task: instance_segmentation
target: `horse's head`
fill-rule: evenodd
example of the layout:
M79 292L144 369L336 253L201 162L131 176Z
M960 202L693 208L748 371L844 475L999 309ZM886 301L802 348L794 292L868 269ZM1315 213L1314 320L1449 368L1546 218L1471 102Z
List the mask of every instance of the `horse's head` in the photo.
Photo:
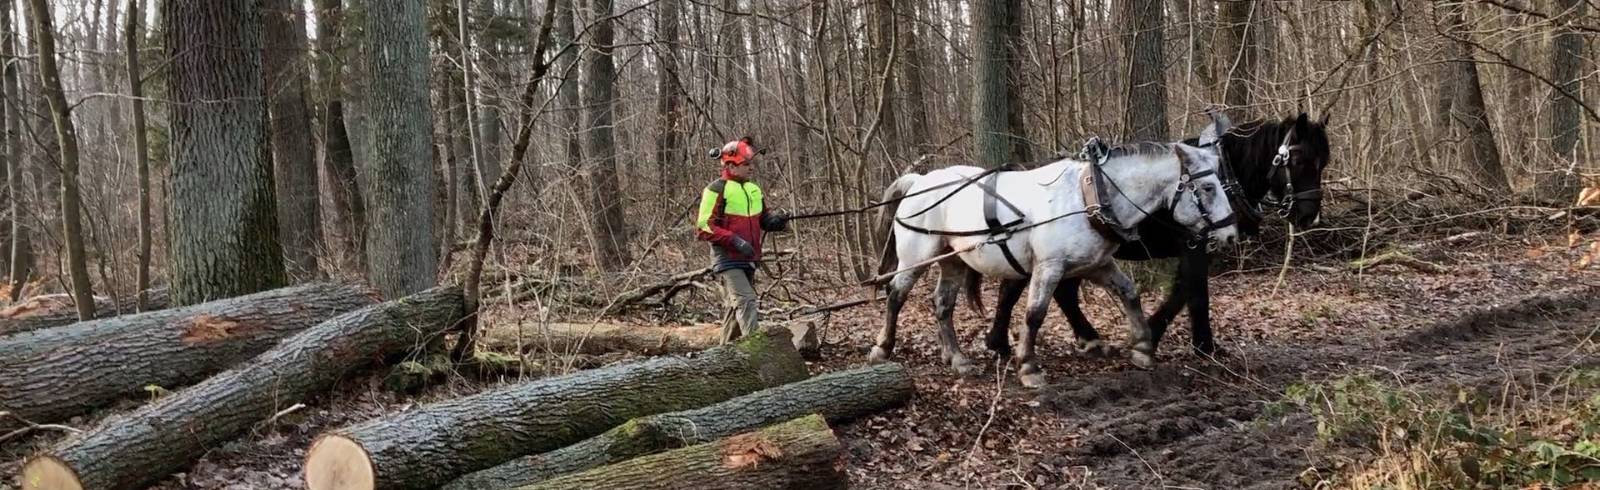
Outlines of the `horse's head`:
M1312 227L1319 221L1322 195L1321 187L1324 171L1331 158L1330 145L1326 130L1327 119L1326 115L1313 123L1305 113L1301 113L1297 118L1284 120L1283 125L1288 128L1274 157L1268 199L1277 202L1280 208L1295 225L1301 227Z
M1173 191L1171 205L1173 219L1197 237L1204 236L1207 241L1214 245L1231 243L1238 237L1237 220L1225 194L1220 176L1221 166L1221 153L1213 148L1201 148L1177 143L1173 148L1180 167L1180 175Z

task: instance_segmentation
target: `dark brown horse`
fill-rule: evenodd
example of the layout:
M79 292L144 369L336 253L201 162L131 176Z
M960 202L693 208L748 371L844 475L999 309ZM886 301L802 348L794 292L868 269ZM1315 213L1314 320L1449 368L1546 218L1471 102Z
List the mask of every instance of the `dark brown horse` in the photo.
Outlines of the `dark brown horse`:
M1222 154L1236 184L1227 184L1241 234L1256 235L1265 216L1276 215L1290 219L1299 227L1312 227L1320 220L1322 175L1330 160L1330 145L1326 130L1327 116L1314 123L1305 113L1278 121L1252 121L1236 127L1220 140ZM1114 257L1124 260L1143 260L1178 257L1180 264L1169 295L1149 320L1150 332L1157 346L1169 323L1184 307L1188 307L1194 349L1208 356L1218 351L1210 325L1208 281L1210 258L1205 246L1197 246L1184 230L1170 226L1171 219L1158 214L1138 227L1139 240L1122 243ZM1069 321L1081 350L1100 350L1099 335L1080 309L1079 279L1061 280L1054 292L1054 300ZM1011 355L1009 333L1012 311L1027 286L1027 279L1001 282L993 326L986 339L987 347L1001 356Z

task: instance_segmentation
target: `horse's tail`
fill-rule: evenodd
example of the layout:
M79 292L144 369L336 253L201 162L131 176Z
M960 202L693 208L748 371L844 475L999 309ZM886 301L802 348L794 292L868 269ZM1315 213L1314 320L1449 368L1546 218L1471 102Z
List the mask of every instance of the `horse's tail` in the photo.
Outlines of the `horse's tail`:
M892 221L898 210L899 202L895 202L879 208L878 217L878 229L881 237L886 235L878 268L878 274L884 274L892 271L898 262L895 237L892 226ZM900 177L890 184L883 192L879 202L897 201L904 198L907 192L923 175L915 173L909 173Z

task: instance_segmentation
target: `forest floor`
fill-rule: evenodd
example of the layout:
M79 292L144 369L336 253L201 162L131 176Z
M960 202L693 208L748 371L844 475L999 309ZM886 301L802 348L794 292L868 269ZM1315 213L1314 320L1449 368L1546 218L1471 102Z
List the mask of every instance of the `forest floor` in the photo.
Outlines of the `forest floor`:
M836 427L846 447L852 488L1275 488L1313 486L1354 462L1372 458L1359 449L1328 444L1317 439L1316 422L1303 413L1273 411L1291 386L1368 372L1416 386L1494 386L1528 375L1550 375L1579 366L1600 366L1600 271L1572 271L1581 249L1568 249L1562 236L1483 235L1417 252L1446 271L1433 274L1394 264L1355 271L1342 260L1299 261L1281 277L1277 266L1221 273L1212 282L1212 319L1225 356L1202 359L1188 350L1187 317L1180 316L1164 341L1156 368L1137 370L1120 353L1105 357L1074 353L1060 312L1053 311L1041 336L1040 358L1053 384L1037 391L1021 387L1010 368L1001 373L980 344L987 321L965 308L958 309L958 328L969 355L989 365L983 374L964 380L939 361L931 311L930 281L924 280L903 314L897 358L914 372L918 393L908 405ZM171 477L156 488L254 489L303 487L299 472L306 448L318 433L424 403L481 391L491 383L453 380L409 396L384 389L381 374L347 380L338 392L259 427L252 435L211 451L188 472ZM832 313L822 324L823 356L811 369L822 372L860 366L881 322L881 304ZM1085 293L1085 311L1113 346L1126 336L1123 317L1103 291ZM23 455L60 438L54 433L8 448L0 458L0 474L14 475ZM87 426L95 420L78 419L68 425ZM1145 297L1148 312L1159 295Z

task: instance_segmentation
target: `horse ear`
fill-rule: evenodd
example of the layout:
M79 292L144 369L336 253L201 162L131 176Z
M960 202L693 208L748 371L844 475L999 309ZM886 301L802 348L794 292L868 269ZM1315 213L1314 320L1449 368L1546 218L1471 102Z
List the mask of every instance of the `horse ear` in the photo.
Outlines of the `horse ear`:
M1306 128L1309 124L1309 117L1307 113L1301 112L1298 117L1295 123L1296 128Z
M1226 133L1231 127L1231 122L1227 116L1223 113L1212 110L1209 114L1213 122L1203 130L1198 140L1198 144L1202 146L1208 146L1218 141L1222 135Z
M1329 113L1324 113L1319 119L1317 125L1322 127L1326 127L1328 123L1329 119Z

